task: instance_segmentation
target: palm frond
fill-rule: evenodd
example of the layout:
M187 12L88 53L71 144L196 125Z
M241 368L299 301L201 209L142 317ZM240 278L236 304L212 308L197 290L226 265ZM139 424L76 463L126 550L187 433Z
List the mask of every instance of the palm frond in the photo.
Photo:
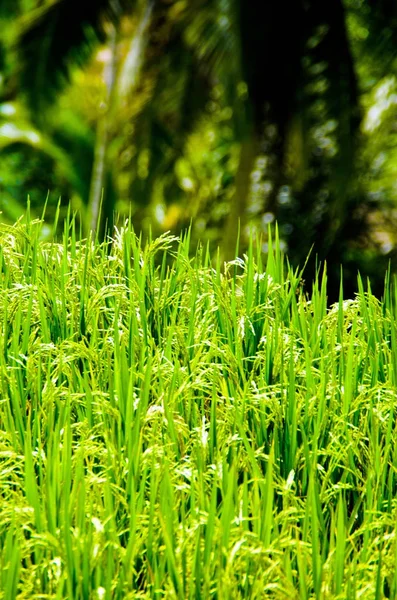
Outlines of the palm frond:
M50 104L56 95L69 79L71 64L81 66L87 61L96 45L106 39L107 22L117 22L125 8L134 6L134 1L120 0L116 2L109 0L98 0L94 3L82 2L78 0L56 0L26 14L19 22L15 48L18 56L18 77L21 90L26 96L33 113L38 118L41 110Z
M40 131L23 119L19 118L18 113L15 119L0 120L0 154L4 155L13 151L18 147L28 147L45 156L50 160L61 176L80 198L84 200L87 194L87 168L90 169L90 150L92 154L87 133L80 130L80 134L76 135L77 131L69 130L66 126L61 130L53 132L52 136L47 135ZM76 160L78 148L81 152L80 160Z

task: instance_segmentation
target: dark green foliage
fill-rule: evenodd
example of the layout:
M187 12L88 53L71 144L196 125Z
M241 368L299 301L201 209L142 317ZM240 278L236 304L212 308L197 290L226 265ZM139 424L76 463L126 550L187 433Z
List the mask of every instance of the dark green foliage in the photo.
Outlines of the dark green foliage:
M18 75L22 91L26 95L34 119L40 120L47 105L55 100L57 94L69 79L69 69L71 64L84 65L98 43L106 40L106 21L116 22L121 18L123 8L133 9L133 1L119 0L115 3L110 0L99 0L92 3L76 0L56 0L50 3L44 3L23 16L20 23L17 45Z
M97 170L92 169L94 132L105 131L102 148L106 166L96 188L105 190L102 216L110 222L115 208L133 216L135 226L147 229L148 224L176 232L194 216L202 216L194 234L222 246L224 258L233 259L239 221L242 249L247 246L248 223L264 232L268 219L276 219L294 265L302 263L314 243L317 250L308 261L308 273L315 274L316 260L328 259L331 289L338 289L339 262L345 263L346 285L356 278L348 276L358 268L374 277L374 288L379 294L382 284L379 274L389 258L394 263L393 208L395 204L395 103L389 98L389 108L381 114L379 128L366 129L365 120L378 101L376 93L384 78L390 85L389 96L393 97L397 13L392 1L358 0L265 2L261 0L206 0L139 2L101 0L92 5L74 0L37 3L33 1L13 5L13 23L4 46L4 99L24 99L34 122L76 161L76 174L69 173L69 184L82 204L87 204ZM114 64L115 90L107 100L97 99L104 105L90 125L82 125L74 146L68 131L61 133L69 114L56 125L59 95L67 89L71 70L87 65L101 42L110 50L113 33L116 50ZM141 34L139 69L121 93L117 82L125 66L124 58ZM390 222L386 244L377 234ZM192 151L194 136L208 141ZM6 50L11 46L16 50L13 61ZM148 25L140 28L147 15ZM0 17L6 22L5 9Z

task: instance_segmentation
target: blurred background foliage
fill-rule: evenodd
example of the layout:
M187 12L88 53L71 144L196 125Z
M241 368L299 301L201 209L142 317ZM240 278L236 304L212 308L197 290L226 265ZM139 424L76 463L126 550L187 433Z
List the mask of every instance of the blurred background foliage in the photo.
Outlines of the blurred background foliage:
M178 232L192 221L192 237L221 246L222 259L234 258L239 221L241 225L241 253L246 247L250 227L262 234L265 252L267 224L278 220L282 242L292 264L302 264L313 245L306 273L309 281L320 261L328 260L331 298L337 299L340 265L344 264L344 285L347 295L354 292L357 269L370 277L374 292L381 293L385 269L397 260L397 3L393 0L285 0L278 2L235 0L98 0L94 3L71 0L0 0L0 208L3 220L15 221L24 211L28 194L32 209L39 216L48 195L47 216L50 221L60 198L64 212L70 201L85 232L98 226L100 236L116 214L131 216L137 231Z

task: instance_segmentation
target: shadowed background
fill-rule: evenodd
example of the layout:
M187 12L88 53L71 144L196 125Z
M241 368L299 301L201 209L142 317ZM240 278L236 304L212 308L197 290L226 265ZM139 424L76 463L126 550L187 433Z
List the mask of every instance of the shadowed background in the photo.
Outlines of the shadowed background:
M370 278L373 291L381 295L386 265L396 265L397 147L397 4L390 0L285 0L277 3L260 0L102 0L92 3L73 0L0 0L0 207L3 221L15 221L24 211L28 194L33 212L40 216L48 194L47 219L54 215L60 197L63 215L69 203L79 212L83 232L97 227L100 236L115 214L132 215L135 230L157 234L167 230L177 233L192 221L192 237L220 246L222 259L234 258L239 221L241 225L240 253L245 249L250 229L263 234L263 252L266 248L267 224L278 221L282 243L293 265L303 264L313 244L305 275L309 282L321 260L327 259L331 300L338 298L340 263L344 265L345 297L355 292L357 270Z

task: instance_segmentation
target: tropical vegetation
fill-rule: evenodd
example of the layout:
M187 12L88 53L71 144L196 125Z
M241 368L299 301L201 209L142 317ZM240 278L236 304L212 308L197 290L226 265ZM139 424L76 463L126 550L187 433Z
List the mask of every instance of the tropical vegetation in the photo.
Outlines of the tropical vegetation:
M306 0L267 3L260 0L102 0L89 4L72 0L1 0L0 7L0 120L0 207L10 224L21 215L28 193L37 217L49 193L48 214L53 215L61 195L65 214L70 199L82 215L84 232L96 227L102 200L101 236L107 222L110 226L115 211L131 218L137 231L178 232L193 219L192 237L209 240L214 250L219 242L224 258L232 260L239 220L242 244L247 247L249 224L266 234L267 223L278 220L281 241L295 267L304 262L313 243L315 248L308 262L307 272L314 276L318 262L328 258L331 298L337 300L340 263L344 264L344 286L349 295L354 294L357 268L370 277L378 296L382 289L382 274L395 255L396 155L395 151L397 14L395 3L388 0L338 0L328 3Z

